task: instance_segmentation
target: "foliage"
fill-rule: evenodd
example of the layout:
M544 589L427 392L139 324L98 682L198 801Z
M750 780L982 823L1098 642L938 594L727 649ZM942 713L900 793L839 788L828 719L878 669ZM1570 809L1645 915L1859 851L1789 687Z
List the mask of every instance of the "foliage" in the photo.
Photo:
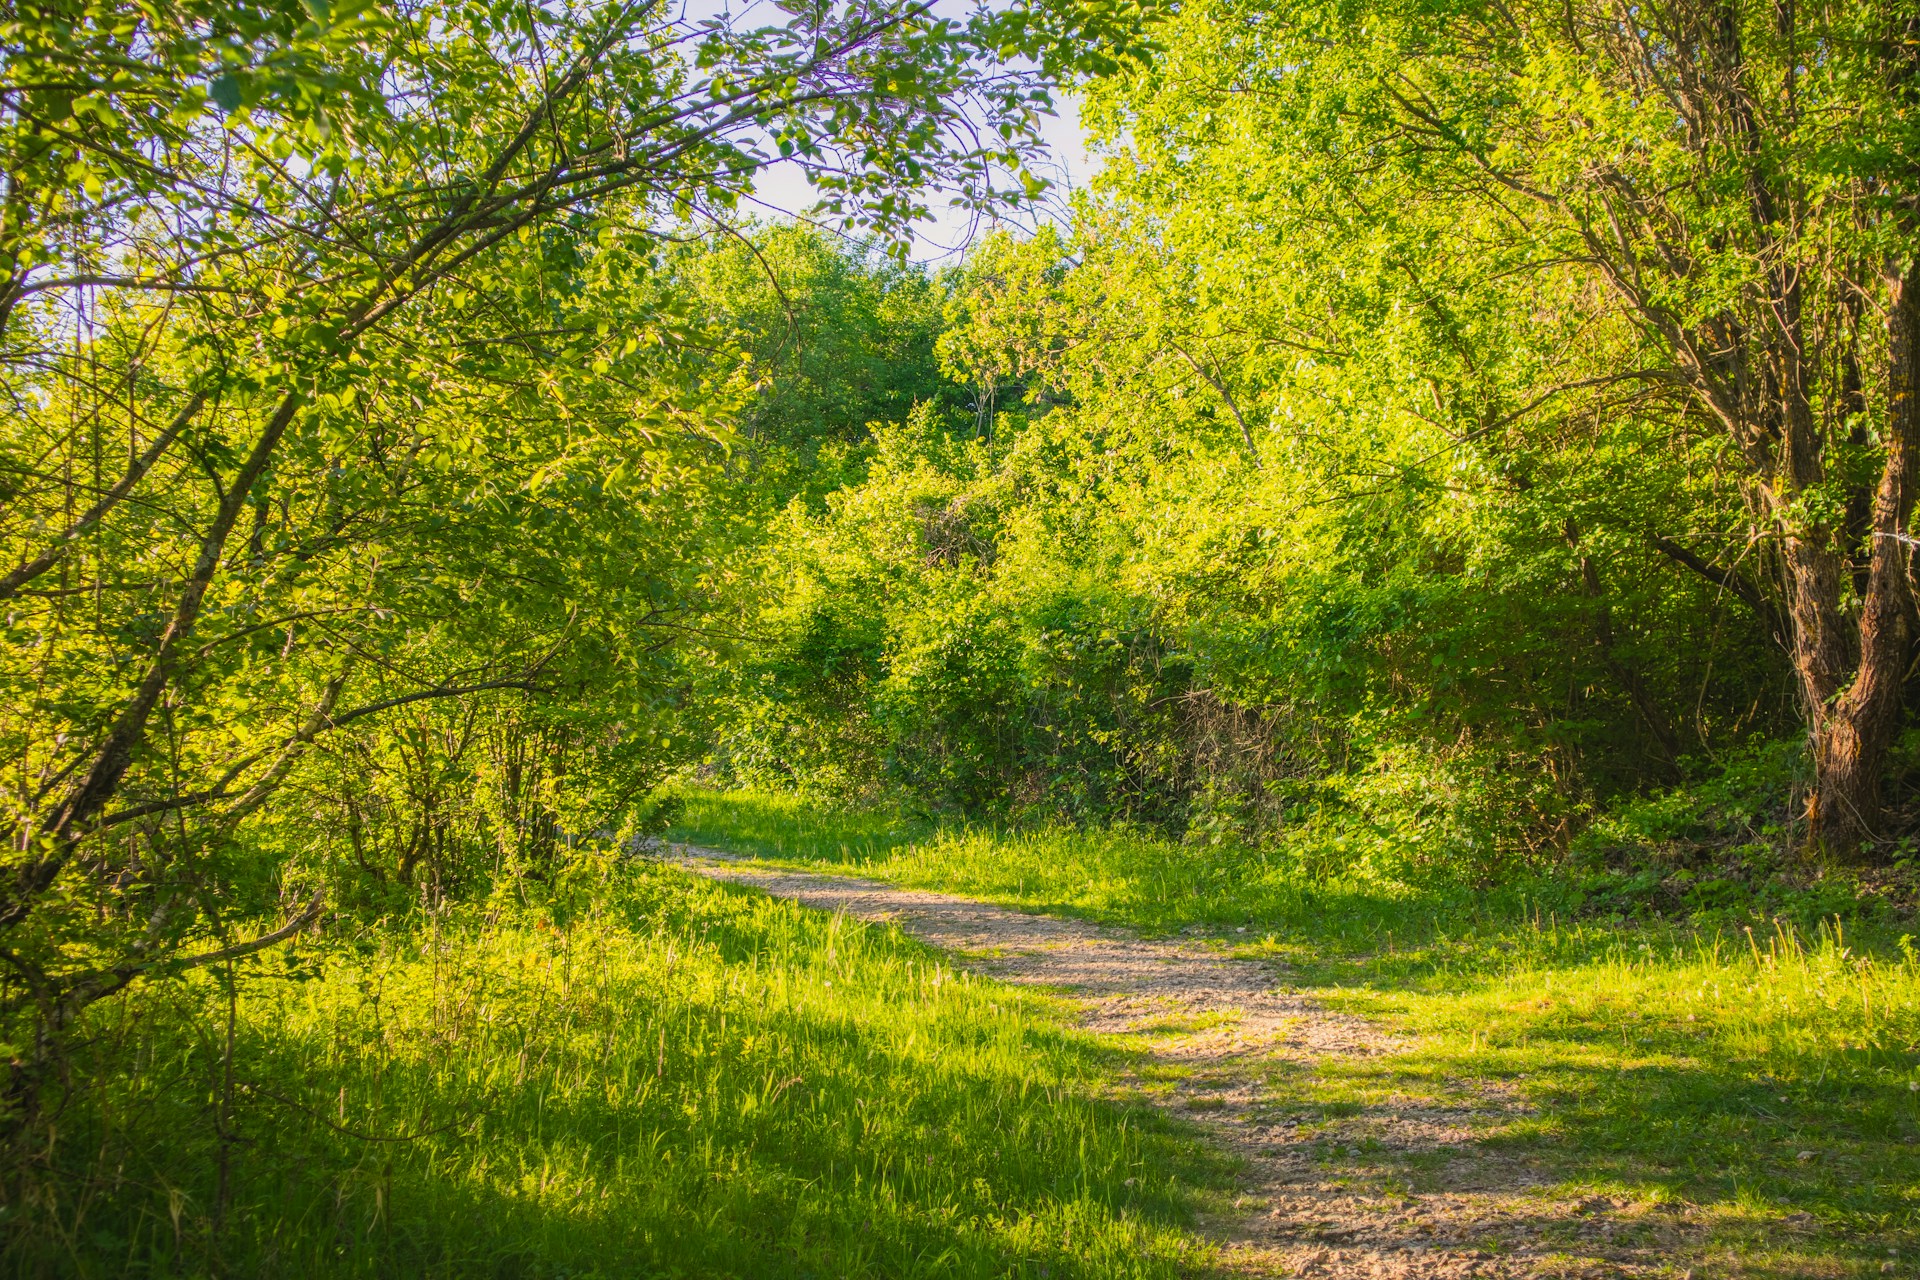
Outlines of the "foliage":
M951 21L910 3L796 5L767 27L650 4L143 4L50 0L0 12L7 80L0 88L0 383L10 408L0 440L0 597L7 605L0 675L7 864L0 888L0 1029L9 1063L0 1108L6 1138L26 1142L37 1088L82 1009L145 978L215 964L286 936L238 940L234 923L285 911L294 929L314 920L332 887L371 904L481 891L485 873L551 874L560 845L646 823L645 796L694 741L671 645L712 602L702 554L725 529L728 443L758 374L675 266L672 243L728 222L760 166L786 156L812 174L838 221L896 245L937 186L984 210L1033 193L1026 167L1051 83L1134 47L1140 14L1122 4L1016 5Z
M889 786L937 814L1146 821L1169 830L1252 839L1333 807L1414 847L1446 874L1492 881L1561 859L1597 812L1802 729L1812 767L1775 839L1842 857L1884 846L1907 816L1882 802L1906 760L1894 747L1911 666L1904 541L1920 367L1911 354L1913 32L1897 7L1795 12L1674 2L1632 17L1595 5L1500 9L1422 1L1324 6L1229 0L1183 7L1155 31L1162 56L1086 86L1107 166L1063 227L989 240L947 281L943 367L973 394L972 418L932 402L876 438L873 466L769 526L759 577L780 589L748 604L749 627L771 643L742 663L744 693L718 764L745 779L868 795Z
M1601 6L1230 3L1183 7L1153 68L1102 83L1095 110L1115 144L1111 201L1097 213L1102 238L1160 277L1159 292L1219 314L1193 373L1240 423L1249 455L1264 456L1258 429L1332 445L1345 491L1423 481L1457 490L1456 512L1485 527L1507 517L1540 557L1557 534L1563 599L1587 614L1596 665L1669 765L1708 735L1674 716L1675 691L1643 655L1649 625L1667 630L1632 599L1661 557L1743 602L1731 625L1786 646L1814 756L1808 836L1844 857L1880 828L1880 788L1909 666L1904 532L1915 438L1913 332L1915 33L1905 9L1877 4L1781 13L1764 5L1661 4L1630 13Z
M1114 353L1090 339L1056 380L997 413L991 439L929 406L877 434L866 472L770 523L755 578L768 585L745 626L765 640L745 655L719 761L742 779L865 795L890 786L929 812L1093 820L1117 815L1210 839L1256 839L1331 808L1400 832L1446 872L1488 879L1559 854L1596 805L1678 772L1683 755L1781 728L1788 709L1778 660L1710 586L1659 567L1657 555L1603 528L1572 546L1558 518L1569 502L1636 492L1657 510L1663 475L1635 437L1608 446L1609 467L1589 475L1590 450L1552 461L1562 479L1520 492L1481 492L1446 481L1453 463L1430 459L1401 483L1357 492L1349 441L1294 441L1252 467L1235 430L1193 419L1190 371L1160 369L1169 384L1151 400L1137 382L1152 359L1119 357L1131 378L1113 387L1101 372ZM1102 308L1131 315L1137 309L1096 266L1109 250L1088 231L1072 269L1059 239L990 246L953 287L943 350L1018 352L1027 308L1077 302L1009 296L1013 280L1045 289L1086 288ZM1432 451L1417 422L1393 447L1415 459ZM1695 706L1684 722L1666 708L1689 697ZM982 381L1014 373L953 368ZM1567 583L1604 582L1599 599Z
M887 260L870 242L842 243L804 225L774 224L701 242L675 262L711 325L733 336L747 358L759 392L741 414L736 447L754 471L757 495L777 508L797 484L815 502L825 490L858 475L873 424L904 421L919 403L958 407L959 391L941 375L934 349L942 324L943 289L922 267Z
M1753 1080L1835 1080L1876 1180L1853 1190L1756 1166L1748 1181L1815 1201L1837 1231L1889 1215L1915 1034L1913 965L1885 945L1915 897L1914 457L1920 445L1920 24L1908 6L1365 0L1019 0L946 17L910 0L847 0L698 16L657 2L0 0L0 826L0 1180L22 1269L274 1270L672 1270L734 1222L738 1269L997 1275L1039 1262L1094 1274L1165 1274L1181 1264L1180 1193L1114 1179L1173 1150L1090 1100L1107 1064L1030 1004L947 990L906 944L603 862L666 826L775 853L1158 930L1203 927L1357 982L1459 1059L1463 1017L1510 1038L1571 1138L1653 1177L1724 1189L1671 1136L1692 1125L1721 1168L1745 1138L1837 1124L1824 1101L1789 1091L1801 1119L1702 1119ZM908 265L907 237L937 191L988 218L1036 197L1040 120L1071 81L1106 165L1052 226L988 236L949 271ZM808 218L766 226L740 214L758 172L796 164L823 196ZM1620 1132L1632 1071L1655 1095L1665 1137ZM1610 990L1690 1021L1632 1037ZM286 1119L287 1166L273 1184L246 1142ZM933 1135L978 1146L934 1169L908 1160ZM989 1115L1033 1140L988 1147Z

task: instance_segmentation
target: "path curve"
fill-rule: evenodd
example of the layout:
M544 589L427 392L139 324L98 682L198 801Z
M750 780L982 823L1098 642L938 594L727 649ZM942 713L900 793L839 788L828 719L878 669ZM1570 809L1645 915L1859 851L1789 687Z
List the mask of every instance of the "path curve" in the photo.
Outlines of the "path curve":
M737 855L699 846L673 845L669 856L691 872L862 920L891 923L918 940L954 954L962 967L1001 981L1059 989L1082 1002L1085 1029L1134 1037L1160 1064L1185 1069L1162 1105L1201 1125L1246 1162L1233 1215L1205 1224L1223 1245L1230 1268L1250 1276L1430 1277L1680 1276L1673 1260L1692 1243L1685 1224L1599 1197L1571 1199L1546 1192L1547 1175L1536 1163L1483 1148L1482 1139L1528 1112L1516 1096L1486 1086L1469 1106L1398 1093L1353 1115L1331 1117L1317 1107L1274 1107L1267 1079L1276 1070L1298 1071L1396 1054L1413 1046L1360 1019L1329 1010L1289 987L1284 967L1231 957L1204 941L1143 939L1115 929L859 878L769 869ZM1403 1177L1415 1165L1440 1177Z

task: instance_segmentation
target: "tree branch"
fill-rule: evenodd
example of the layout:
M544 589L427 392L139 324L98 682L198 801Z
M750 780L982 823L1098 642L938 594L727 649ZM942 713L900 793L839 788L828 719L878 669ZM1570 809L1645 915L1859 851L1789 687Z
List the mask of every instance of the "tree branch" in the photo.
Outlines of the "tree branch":
M109 513L159 459L205 404L207 392L197 391L114 486L101 496L92 507L69 525L50 547L34 558L0 578L0 600L12 598L27 584L56 565L79 539Z
M1791 635L1786 619L1775 604L1767 598L1752 581L1736 571L1715 565L1679 543L1659 535L1649 535L1649 544L1668 558L1737 596L1771 628L1777 638L1783 639Z
M153 962L153 966L164 963L181 970L199 967L243 957L268 948L302 931L317 919L324 905L324 889L316 889L305 908L276 930L242 943L177 960Z

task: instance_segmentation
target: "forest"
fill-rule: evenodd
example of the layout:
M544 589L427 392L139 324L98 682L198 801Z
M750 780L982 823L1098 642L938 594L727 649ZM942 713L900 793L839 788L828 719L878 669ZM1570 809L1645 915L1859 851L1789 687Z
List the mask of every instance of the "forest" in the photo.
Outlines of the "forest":
M1920 10L1897 0L748 0L0 0L0 1275L26 1277L1830 1277L1911 1273L1920 1254L1920 535ZM1085 138L1090 180L1061 168L1062 119Z

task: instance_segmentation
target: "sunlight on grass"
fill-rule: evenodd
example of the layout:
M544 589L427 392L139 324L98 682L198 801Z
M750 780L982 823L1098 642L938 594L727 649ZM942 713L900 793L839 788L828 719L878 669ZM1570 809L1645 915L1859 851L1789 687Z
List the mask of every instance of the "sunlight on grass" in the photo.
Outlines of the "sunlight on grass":
M781 797L692 794L678 836L818 870L849 872L1157 932L1199 931L1237 954L1287 965L1292 983L1331 1006L1378 1020L1413 1037L1413 1048L1390 1059L1328 1059L1311 1074L1275 1070L1268 1083L1276 1104L1361 1115L1391 1095L1430 1095L1440 1103L1511 1098L1511 1114L1474 1140L1539 1160L1569 1189L1617 1194L1643 1206L1684 1204L1714 1223L1713 1233L1753 1265L1877 1267L1887 1248L1920 1245L1920 974L1911 939L1882 927L1833 921L1807 930L1777 919L1734 928L1667 921L1565 921L1515 890L1498 897L1314 879L1248 851L1197 850L1127 832L915 830L868 815L844 818ZM783 842L756 841L756 831L785 826ZM1794 1231L1819 1237L1785 1248Z
M1050 828L1005 832L984 828L937 827L883 814L836 811L777 794L689 790L683 793L684 812L669 836L820 871L872 875L913 887L938 888L1038 910L1065 912L1157 934L1199 925L1224 934L1258 921L1264 929L1303 929L1318 948L1334 937L1352 946L1421 929L1430 921L1435 901L1396 885L1301 876L1291 864L1270 853L1233 846L1194 848L1126 829ZM1462 893L1456 901L1460 912L1469 917L1484 907L1483 895Z
M1395 1073L1436 1082L1465 1079L1511 1089L1532 1111L1496 1140L1558 1153L1569 1181L1647 1199L1716 1204L1731 1214L1780 1225L1806 1213L1837 1239L1912 1239L1920 1164L1920 973L1910 955L1860 956L1837 923L1807 938L1785 924L1732 937L1683 929L1538 928L1531 921L1513 926L1497 953L1491 938L1471 954L1460 949L1333 960L1309 975L1319 996L1335 1007L1387 1020L1424 1037L1419 1047L1394 1062ZM1340 1088L1359 1085L1354 1068L1345 1068Z
M82 1246L78 1274L205 1274L214 1217L225 1219L223 1271L296 1275L1157 1277L1191 1273L1208 1255L1184 1229L1196 1189L1221 1178L1221 1164L1149 1112L1104 1100L1122 1057L1065 1028L1059 1003L967 976L902 935L662 869L604 865L602 876L532 913L452 912L417 934L379 929L309 945L239 979L232 1126L224 1143L205 1118L224 1109L225 998L212 978L152 989L102 1015L92 1042L96 1091L67 1100L59 1147L32 1187ZM76 1273L66 1240L41 1238L9 1259L14 1274Z

